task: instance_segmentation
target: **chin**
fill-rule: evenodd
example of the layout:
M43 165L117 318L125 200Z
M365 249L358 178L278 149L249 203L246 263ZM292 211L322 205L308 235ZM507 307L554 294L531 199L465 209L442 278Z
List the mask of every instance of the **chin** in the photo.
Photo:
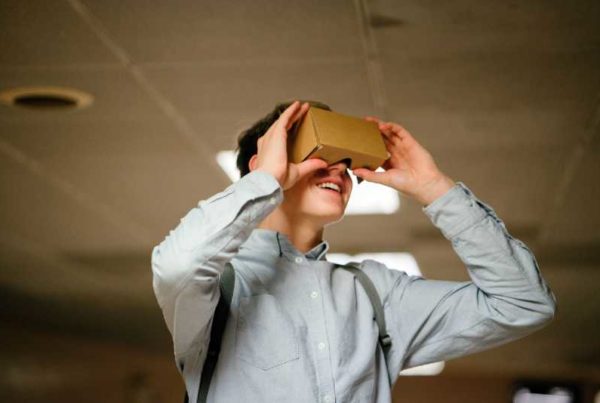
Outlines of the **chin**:
M289 193L289 200L293 200L295 205L292 209L302 216L318 225L324 226L341 221L344 215L347 202L345 194L340 198L332 197L326 193L322 193L322 190L314 191L313 188L308 188L311 190L301 189L305 192Z
M343 219L344 216L342 215L334 219L333 219L326 221L323 223L323 227L329 226L330 225L335 224L339 222Z
M336 223L342 220L344 216L344 210L340 211L332 211L325 213L319 214L315 214L315 216L322 224L324 226Z

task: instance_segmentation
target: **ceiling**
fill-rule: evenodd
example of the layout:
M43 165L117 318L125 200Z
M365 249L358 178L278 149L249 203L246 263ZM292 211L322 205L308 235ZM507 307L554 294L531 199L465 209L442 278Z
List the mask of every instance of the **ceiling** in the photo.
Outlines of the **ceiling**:
M0 302L6 308L0 316L21 326L47 329L87 338L116 340L170 351L169 339L151 290L150 251L197 202L225 188L230 183L215 161L216 152L233 148L236 135L281 101L300 98L324 101L341 113L359 116L374 115L403 124L434 157L440 168L455 180L464 182L479 198L492 205L511 233L529 245L558 299L559 312L553 325L521 342L447 364L450 371L591 376L600 378L600 299L596 290L600 280L600 108L600 3L596 1L558 1L500 2L465 0L455 2L374 0L336 1L171 1L150 5L144 0L84 0L44 1L0 0L0 90L22 86L45 85L72 87L93 94L94 104L86 109L64 112L36 111L0 106ZM401 210L393 216L350 216L325 231L335 253L405 251L413 253L427 278L466 280L466 271L448 242L423 213L418 203L401 195Z

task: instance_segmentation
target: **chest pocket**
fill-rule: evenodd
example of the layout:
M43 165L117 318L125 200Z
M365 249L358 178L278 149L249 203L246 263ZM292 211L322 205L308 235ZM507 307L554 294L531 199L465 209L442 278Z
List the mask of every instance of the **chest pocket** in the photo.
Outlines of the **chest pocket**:
M275 298L269 294L262 294L253 296L241 298L236 331L236 356L241 360L263 370L268 370L284 364L299 358L299 348L296 330L291 319Z

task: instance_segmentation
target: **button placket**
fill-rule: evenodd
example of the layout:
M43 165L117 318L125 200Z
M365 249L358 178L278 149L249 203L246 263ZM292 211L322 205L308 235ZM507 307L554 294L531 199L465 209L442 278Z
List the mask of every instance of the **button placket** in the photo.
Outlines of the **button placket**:
M309 265L311 275L314 275L314 284L311 280L312 287L308 289L307 294L319 305L307 304L309 315L311 319L310 337L314 350L316 365L318 369L317 374L316 385L319 391L318 402L324 402L326 395L329 402L334 402L334 388L330 354L327 341L328 337L326 327L326 318L325 310L322 304L320 280L324 275L321 270L316 270L318 265L313 266Z

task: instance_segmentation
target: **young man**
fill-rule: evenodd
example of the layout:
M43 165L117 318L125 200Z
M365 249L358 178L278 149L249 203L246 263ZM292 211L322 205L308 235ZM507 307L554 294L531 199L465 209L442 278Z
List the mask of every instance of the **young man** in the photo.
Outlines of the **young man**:
M235 268L236 281L229 318L223 335L221 351L208 394L208 402L390 402L392 387L401 369L470 354L520 338L547 324L554 316L556 300L539 273L536 260L525 244L511 236L492 208L475 197L465 185L440 172L430 154L400 125L377 121L390 156L380 173L360 168L353 171L359 177L391 187L419 201L423 211L450 242L470 273L471 283L428 280L398 271L372 260L363 261L361 268L372 280L383 303L384 315L393 345L386 355L378 345L378 327L373 318L373 307L364 290L351 273L334 267L326 258L329 245L323 238L324 227L341 219L353 186L344 161L329 165L320 159L310 159L298 164L288 163L286 148L287 132L306 112L310 104L296 101L284 110L277 109L240 136L238 164L243 177L219 193L199 203L151 254L155 293L173 337L176 362L183 376L191 402L195 402L208 344L213 316L220 294L218 283L227 261Z

